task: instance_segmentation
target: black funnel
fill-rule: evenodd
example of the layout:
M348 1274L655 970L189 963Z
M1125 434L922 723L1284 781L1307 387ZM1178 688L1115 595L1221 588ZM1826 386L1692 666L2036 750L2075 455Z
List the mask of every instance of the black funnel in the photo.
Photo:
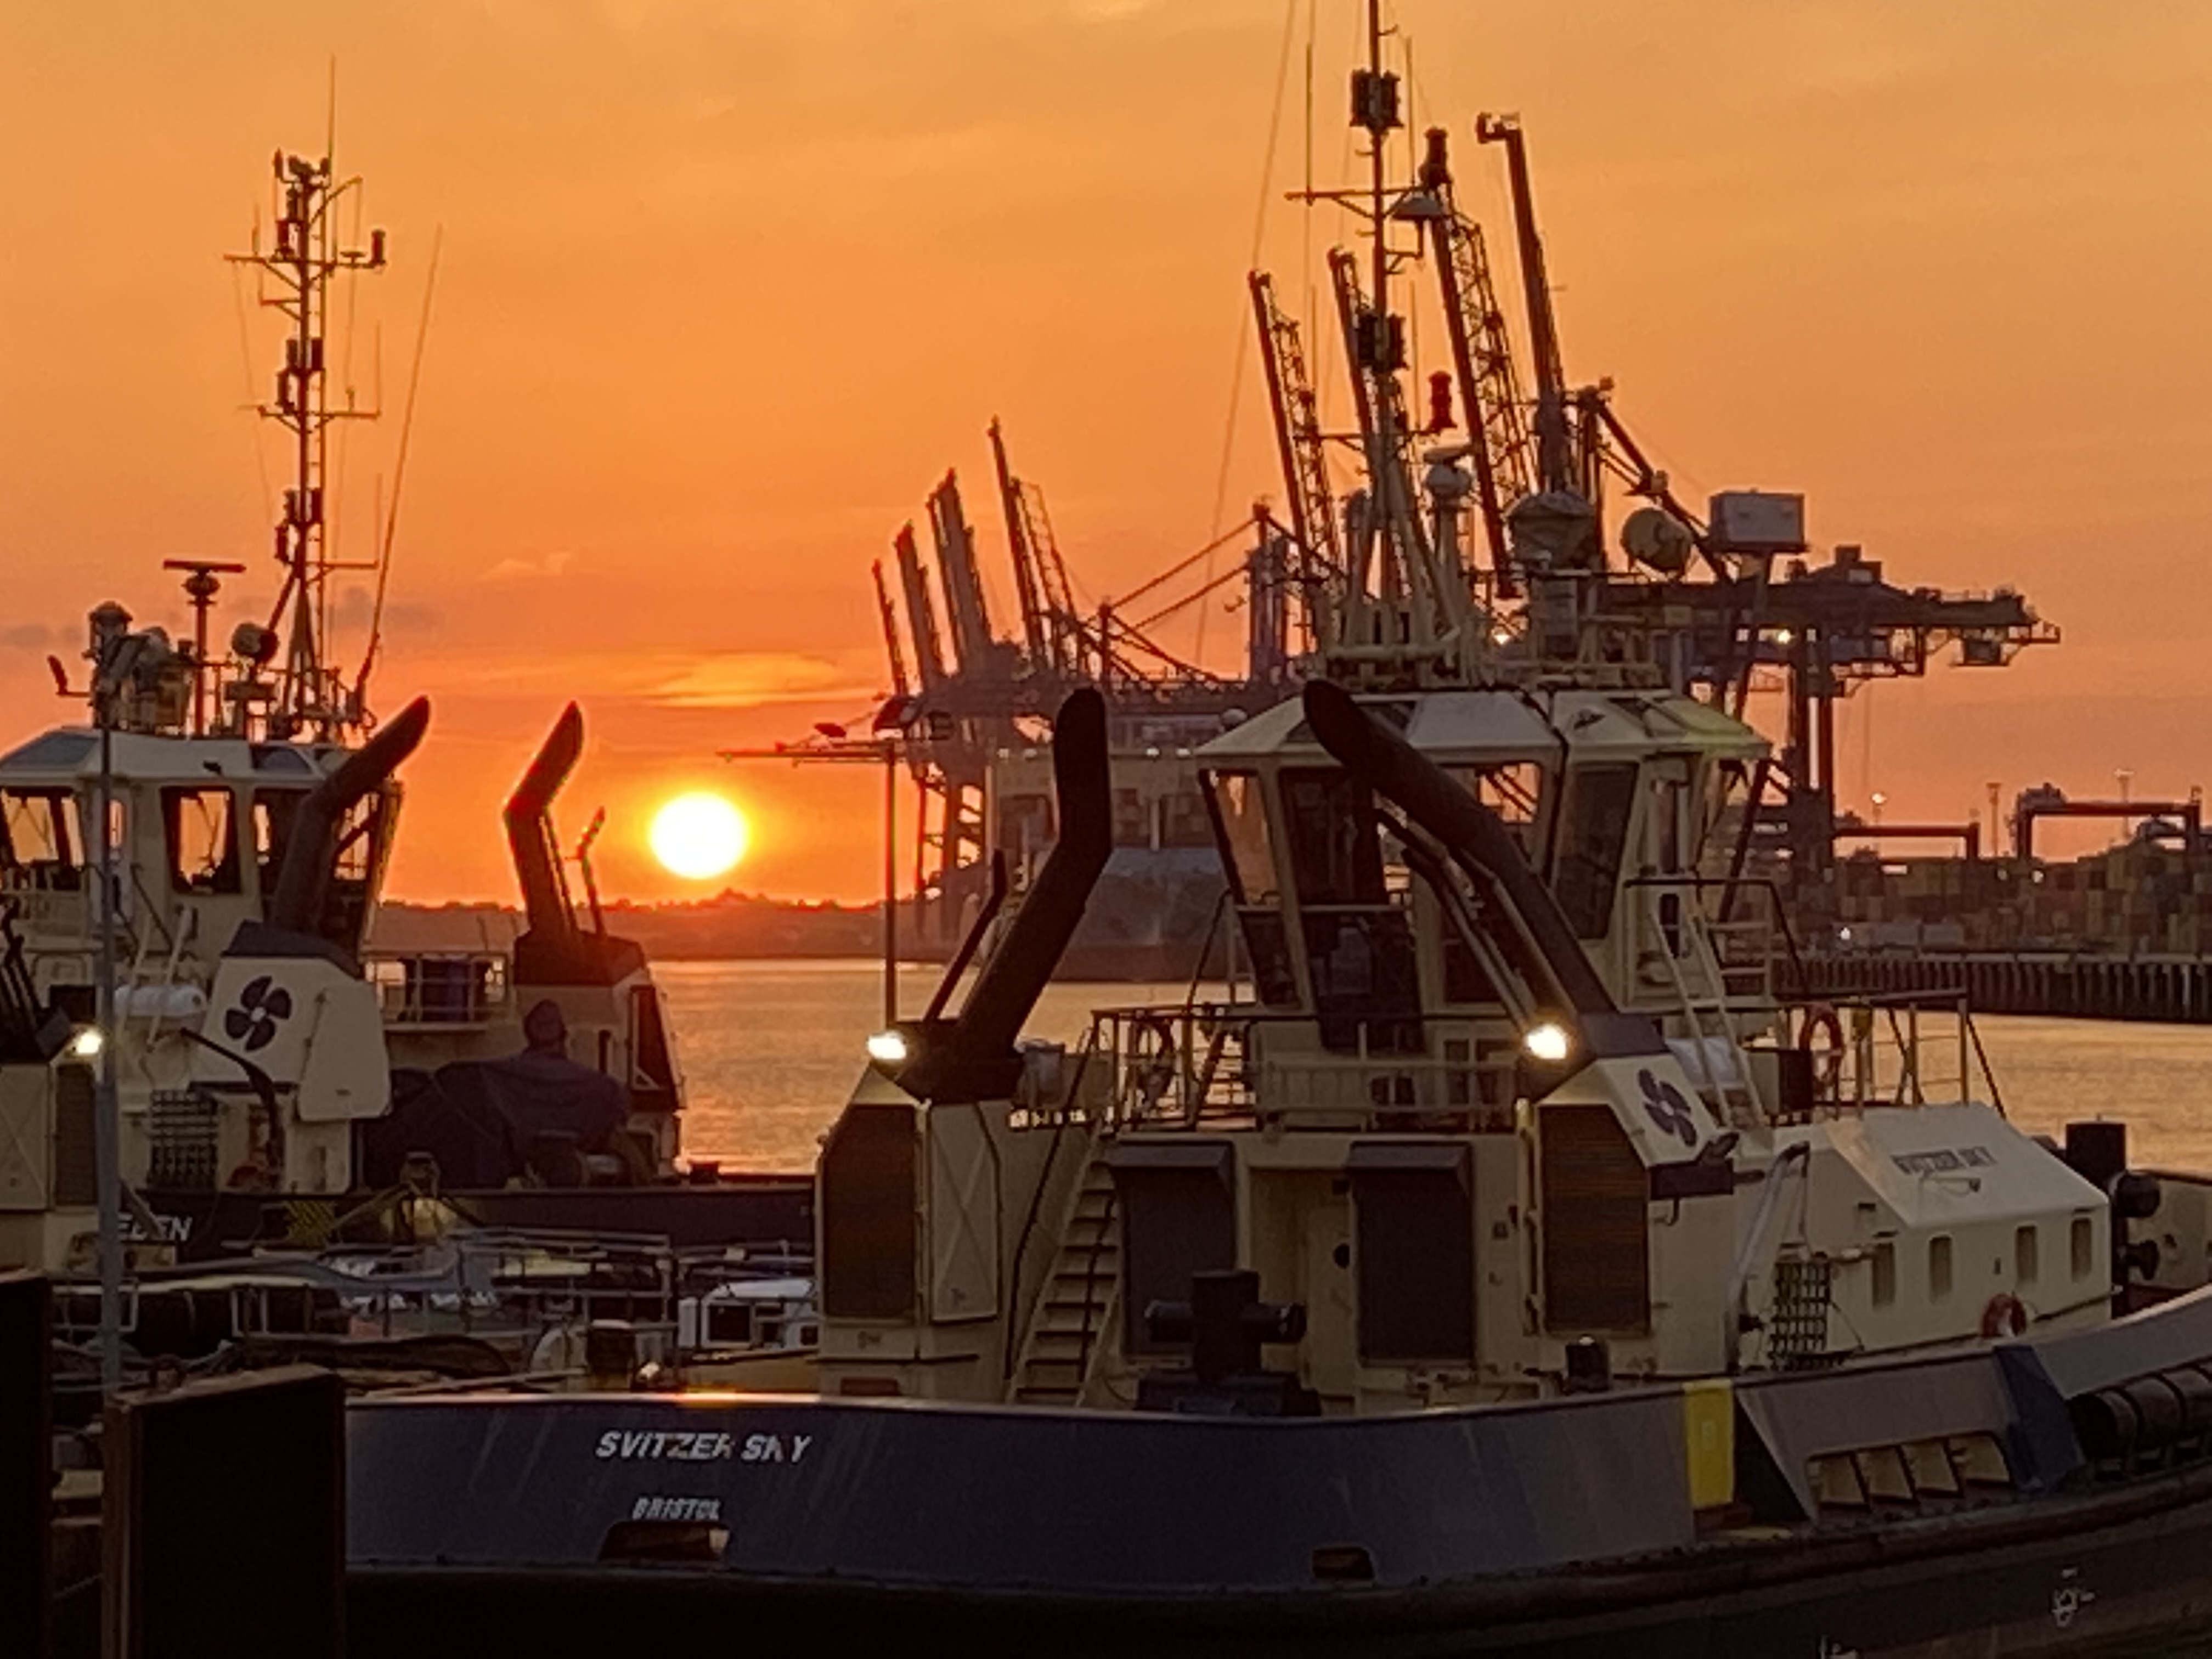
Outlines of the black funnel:
M1613 999L1591 964L1550 890L1536 877L1511 834L1497 815L1393 730L1369 714L1340 685L1316 681L1304 688L1304 707L1310 730L1331 756L1434 837L1465 872L1492 891L1517 915L1551 988L1575 1015L1603 1017L1618 1012Z
M337 854L337 833L347 811L382 785L423 740L431 711L427 698L418 697L379 731L302 800L294 817L266 917L270 927L305 933L318 934Z
M507 801L502 815L530 930L550 939L567 937L577 930L562 880L550 811L551 801L565 783L581 752L585 726L579 706L572 701L563 711Z
M1014 1043L1071 939L1112 849L1112 801L1105 706L1098 691L1085 687L1069 694L1054 721L1053 757L1058 819L1058 838L956 1018L903 1081L924 1098L949 1097L971 1085L965 1082L1003 1071L1012 1056Z

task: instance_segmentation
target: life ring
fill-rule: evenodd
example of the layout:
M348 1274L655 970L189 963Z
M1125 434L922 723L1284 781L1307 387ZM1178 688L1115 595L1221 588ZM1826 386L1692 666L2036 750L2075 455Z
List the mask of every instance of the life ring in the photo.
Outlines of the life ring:
M2030 1322L2027 1309L2018 1298L2008 1293L2000 1293L1990 1299L1983 1311L1980 1324L1981 1336L1990 1340L2016 1338L2025 1334Z
M1818 1093L1832 1093L1841 1076L1845 1050L1845 1039L1838 1012L1832 1005L1824 1002L1809 1003L1803 1011L1800 1036L1800 1048L1816 1057L1815 1085ZM1814 1039L1816 1034L1826 1040L1816 1047Z

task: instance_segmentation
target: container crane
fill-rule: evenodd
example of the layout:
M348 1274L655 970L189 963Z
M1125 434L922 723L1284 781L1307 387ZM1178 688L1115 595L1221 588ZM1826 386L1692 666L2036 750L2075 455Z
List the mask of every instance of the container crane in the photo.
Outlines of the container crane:
M1033 671L1060 672L1034 553L1027 534L1018 484L1011 473L1000 422L994 418L987 428L1007 538L1018 604L1021 615L1027 665Z
M918 682L922 691L933 690L944 684L947 676L938 622L925 569L921 562L911 522L896 532L894 546L915 649Z
M1022 611L1030 669L1073 679L1082 674L1088 629L1074 603L1068 573L1054 535L1040 489L1018 477L1011 469L1000 422L994 418L988 428L1018 594Z
M988 672L1000 653L992 629L971 530L965 519L955 472L949 471L928 498L928 509L951 626L954 667L965 673Z
M902 702L911 696L914 687L908 671L897 617L887 584L881 560L872 562L871 570L881 628L892 675L894 693Z

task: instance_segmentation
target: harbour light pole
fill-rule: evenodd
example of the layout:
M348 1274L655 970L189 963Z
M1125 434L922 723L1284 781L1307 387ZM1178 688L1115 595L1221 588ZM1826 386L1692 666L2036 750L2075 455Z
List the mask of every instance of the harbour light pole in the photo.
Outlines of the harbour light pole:
M103 1395L114 1395L122 1386L121 1322L123 1254L118 1100L116 1079L117 972L114 937L118 920L112 742L118 682L130 641L125 625L102 629L96 635L93 696L100 755L94 827L99 838L95 1011L94 1155L97 1187L98 1265L100 1290L97 1334Z

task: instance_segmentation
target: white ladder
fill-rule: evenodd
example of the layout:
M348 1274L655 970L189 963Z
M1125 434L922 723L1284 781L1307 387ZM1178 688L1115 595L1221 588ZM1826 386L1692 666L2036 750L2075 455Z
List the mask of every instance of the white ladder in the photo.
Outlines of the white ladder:
M1048 1275L1029 1319L1008 1389L1008 1400L1016 1403L1073 1407L1080 1403L1119 1308L1121 1267L1116 1195L1110 1171L1094 1147L1064 1221Z

